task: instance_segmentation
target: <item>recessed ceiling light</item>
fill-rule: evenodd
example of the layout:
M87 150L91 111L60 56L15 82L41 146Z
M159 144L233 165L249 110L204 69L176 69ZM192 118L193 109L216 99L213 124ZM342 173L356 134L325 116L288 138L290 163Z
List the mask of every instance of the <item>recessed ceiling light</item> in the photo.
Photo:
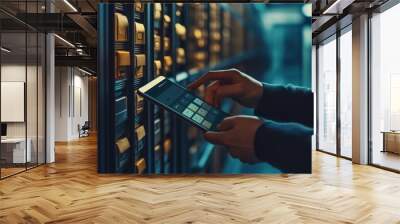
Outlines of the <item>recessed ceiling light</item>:
M88 76L92 76L92 73L89 72L78 67L78 71L79 70L85 74L90 75Z
M346 8L354 2L356 0L335 0L328 8L322 12L323 15L332 14L342 14L344 9Z
M74 12L78 12L78 10L67 0L63 0L65 4L67 4Z
M337 8L337 6L340 1L341 0L337 0L332 4L325 10L324 10L322 14L326 14L331 13L331 10L335 8L336 6Z
M73 46L73 44L62 37L56 34L54 34L54 36L69 46L73 48L76 48L74 44Z
M1 49L0 47L1 51L8 53L9 53L12 51L4 47L1 47Z

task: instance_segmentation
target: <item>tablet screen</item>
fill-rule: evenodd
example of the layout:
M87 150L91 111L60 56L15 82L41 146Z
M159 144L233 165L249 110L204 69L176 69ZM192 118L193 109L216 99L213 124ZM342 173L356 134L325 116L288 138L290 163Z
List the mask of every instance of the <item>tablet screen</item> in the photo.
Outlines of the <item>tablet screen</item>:
M202 129L207 131L216 129L216 127L227 115L226 113L210 105L194 94L168 79L164 79L156 85L149 89L143 94L162 106L167 108L167 109L176 113L180 116L184 118Z

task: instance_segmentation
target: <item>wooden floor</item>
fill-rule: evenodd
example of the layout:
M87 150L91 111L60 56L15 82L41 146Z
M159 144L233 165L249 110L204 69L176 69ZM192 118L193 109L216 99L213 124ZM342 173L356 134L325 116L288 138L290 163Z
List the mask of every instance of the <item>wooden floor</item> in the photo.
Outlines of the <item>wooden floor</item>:
M137 177L129 175L100 175L96 173L96 144L94 138L87 138L79 142L57 145L57 163L37 168L0 181L0 223L153 223L362 223L400 223L400 175L368 166L352 165L350 161L340 159L318 152L313 153L313 175L259 175L191 177Z
M18 167L12 167L0 168L1 174L1 178L5 178L12 175L18 174L18 173L26 171L28 169L32 169L38 166L36 165L38 164L29 164L29 162L25 168L25 164L19 164Z
M386 167L397 170L400 170L400 154L397 154L389 152L382 152L378 150L375 150L373 153L373 163L378 165Z
M21 168L23 167L8 167L6 168L0 168L1 170L1 175L2 179L4 177L10 176L17 173L25 171L26 169L25 167Z

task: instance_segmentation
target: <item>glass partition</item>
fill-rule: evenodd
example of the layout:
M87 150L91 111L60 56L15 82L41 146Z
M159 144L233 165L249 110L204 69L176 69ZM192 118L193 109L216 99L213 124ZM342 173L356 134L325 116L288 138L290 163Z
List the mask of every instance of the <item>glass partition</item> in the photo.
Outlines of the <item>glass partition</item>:
M31 26L14 17L13 13L7 14L2 11L0 14L0 39L1 55L0 59L1 103L0 107L1 113L1 135L2 133L0 148L0 178L4 178L11 175L21 172L45 162L45 70L44 68L46 56L45 47L46 42L45 35ZM18 15L23 17L25 12L32 13L38 13L43 12L44 1L36 1L32 2L22 1L1 1L0 7L6 7L10 10L14 10Z
M26 59L27 61L26 32L2 32L1 37L1 46L3 50L1 52L1 109L2 134L1 147L1 172L2 178L26 170L26 162L30 162L31 151L25 149L30 146L30 142L27 142L26 104L27 72Z
M38 37L37 33L33 32L27 32L27 44L28 60L26 66L27 70L27 74L26 101L27 125L27 140L28 144L27 147L27 151L30 151L29 155L30 157L26 164L28 168L36 166L37 164L38 152L37 154L38 145L38 141L37 137L38 131L38 94L38 90L37 86L38 82L38 51L37 47Z

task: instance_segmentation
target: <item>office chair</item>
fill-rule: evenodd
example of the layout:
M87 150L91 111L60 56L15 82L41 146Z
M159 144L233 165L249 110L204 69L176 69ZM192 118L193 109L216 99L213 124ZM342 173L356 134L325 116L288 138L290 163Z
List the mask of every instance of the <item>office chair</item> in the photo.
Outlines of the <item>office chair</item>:
M89 121L85 121L85 122L80 128L80 125L78 125L79 138L84 137L90 136L89 135L90 126Z

